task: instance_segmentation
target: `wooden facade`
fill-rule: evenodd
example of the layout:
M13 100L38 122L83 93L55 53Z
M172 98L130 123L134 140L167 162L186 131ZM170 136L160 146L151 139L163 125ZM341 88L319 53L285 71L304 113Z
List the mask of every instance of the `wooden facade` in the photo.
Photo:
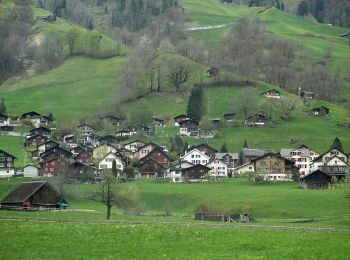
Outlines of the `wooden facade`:
M327 189L331 187L331 178L333 178L329 175L320 170L317 170L313 172L300 178L299 183L299 185L305 189Z

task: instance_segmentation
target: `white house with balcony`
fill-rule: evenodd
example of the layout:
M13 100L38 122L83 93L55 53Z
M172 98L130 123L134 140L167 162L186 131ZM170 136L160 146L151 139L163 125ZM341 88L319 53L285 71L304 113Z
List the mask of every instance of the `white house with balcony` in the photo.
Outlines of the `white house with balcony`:
M185 161L189 162L193 164L199 164L204 165L204 166L208 164L211 158L204 153L196 149L193 149L188 152L184 152L186 153L181 157L181 161Z
M311 164L312 162L309 149L302 148L298 149L290 149L282 148L280 152L280 156L287 159L292 161L295 162L295 167L297 167L300 174L302 176L309 174L311 171Z

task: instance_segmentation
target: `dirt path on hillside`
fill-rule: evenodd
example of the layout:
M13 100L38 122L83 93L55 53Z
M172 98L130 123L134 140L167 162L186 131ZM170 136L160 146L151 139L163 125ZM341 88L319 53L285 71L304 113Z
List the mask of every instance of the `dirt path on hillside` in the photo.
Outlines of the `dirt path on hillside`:
M224 27L225 27L232 24L232 23L228 24L214 25L203 26L191 27L187 28L187 31L195 31L202 30L217 29Z
M73 224L78 223L98 224L131 225L139 224L148 225L178 225L192 227L201 227L230 228L235 229L246 228L264 230L272 230L308 232L315 232L332 233L336 232L345 233L350 233L350 228L336 228L330 227L326 228L309 227L278 226L251 225L246 224L242 225L241 224L225 223L204 223L182 222L173 222L151 221L129 221L117 220L105 221L83 220L76 220L70 221L61 220L43 219L34 219L30 218L26 219L20 218L0 218L0 221L15 221L13 222L26 221L31 222L46 223L50 222L55 223L69 223Z

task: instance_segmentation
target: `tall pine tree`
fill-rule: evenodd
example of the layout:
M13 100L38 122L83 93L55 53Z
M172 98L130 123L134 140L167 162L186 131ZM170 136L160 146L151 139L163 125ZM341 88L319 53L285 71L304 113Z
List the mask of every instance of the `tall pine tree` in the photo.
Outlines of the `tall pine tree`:
M0 114L2 114L6 115L7 113L7 109L5 103L4 98L2 97L0 105Z
M200 86L192 89L190 97L188 102L187 109L187 115L193 119L195 121L200 122L205 110L204 107L204 94L202 89Z
M343 151L343 147L341 142L339 138L337 137L336 137L333 142L333 143L330 148L333 149L338 149L339 151Z

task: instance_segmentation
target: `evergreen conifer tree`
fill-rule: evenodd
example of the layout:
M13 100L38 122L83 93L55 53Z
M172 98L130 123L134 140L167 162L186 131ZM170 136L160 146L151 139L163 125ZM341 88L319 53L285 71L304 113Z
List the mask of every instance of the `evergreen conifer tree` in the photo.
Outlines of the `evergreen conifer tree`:
M0 105L0 113L6 115L7 113L7 109L5 103L4 98L2 97Z
M220 150L221 153L227 153L228 151L226 146L226 142L225 144L224 142Z
M201 119L204 113L204 96L203 91L201 87L196 87L192 89L190 97L188 102L187 109L187 115L193 119L195 121L200 122Z
M336 137L333 142L333 143L330 148L333 149L338 149L339 151L343 151L343 147L341 142L339 138L337 137Z

